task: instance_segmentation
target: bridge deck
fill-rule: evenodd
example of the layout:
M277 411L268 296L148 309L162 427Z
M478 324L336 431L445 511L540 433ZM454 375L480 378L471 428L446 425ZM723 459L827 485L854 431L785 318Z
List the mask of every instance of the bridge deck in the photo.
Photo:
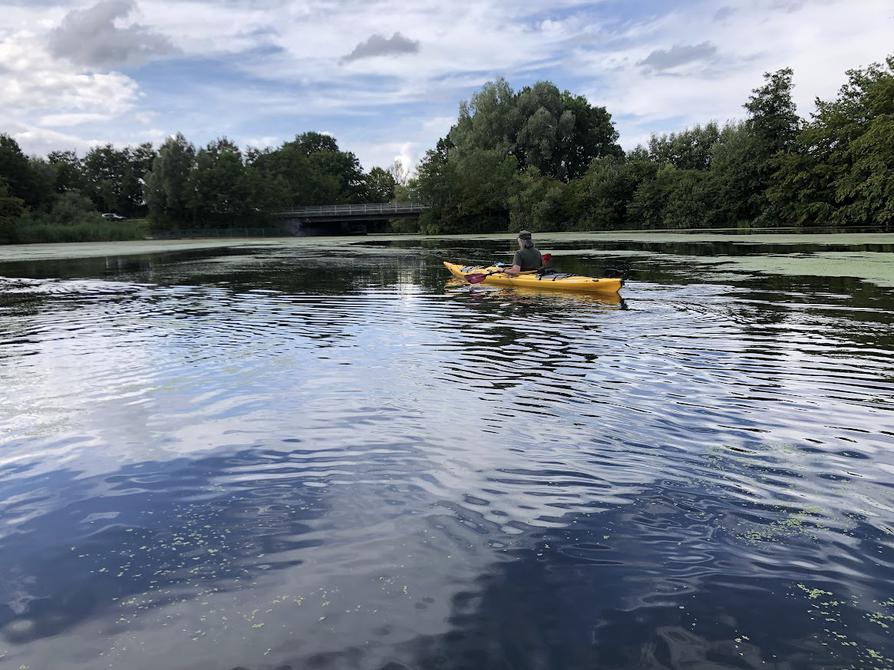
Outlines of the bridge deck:
M342 219L379 217L386 218L411 215L418 215L428 207L420 203L366 203L364 204L356 204L312 206L294 208L277 212L278 217L286 218L322 220L327 219Z

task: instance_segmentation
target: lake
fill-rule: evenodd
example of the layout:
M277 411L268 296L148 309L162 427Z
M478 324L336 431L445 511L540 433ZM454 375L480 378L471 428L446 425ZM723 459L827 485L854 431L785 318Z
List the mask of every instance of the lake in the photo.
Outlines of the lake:
M509 235L430 239L411 237L50 245L0 249L0 666L30 670L372 668L564 669L569 668L892 668L894 652L894 235L631 234L537 235L559 270L596 275L607 267L633 270L620 298L464 286L450 280L442 260L479 264L508 259L514 242Z

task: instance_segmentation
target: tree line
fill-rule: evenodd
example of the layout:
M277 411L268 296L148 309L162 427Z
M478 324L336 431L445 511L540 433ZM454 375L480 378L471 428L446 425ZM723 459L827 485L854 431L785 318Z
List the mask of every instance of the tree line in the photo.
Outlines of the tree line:
M44 158L24 155L14 138L0 133L0 238L15 242L17 230L103 223L100 212L148 218L156 231L270 225L272 212L292 206L414 200L430 205L418 222L393 222L394 230L442 234L530 229L536 231L684 228L746 226L890 226L894 218L894 58L847 72L847 80L833 100L816 100L816 110L808 120L799 117L792 99L793 70L769 72L743 105L748 115L739 122L701 124L677 133L653 135L646 145L624 152L609 111L546 81L514 91L504 79L487 84L461 105L456 123L422 159L412 180L399 165L363 171L355 154L341 150L333 136L306 131L276 148L242 150L225 137L198 148L179 133L156 148L149 144L120 148L109 145L94 147L82 158L72 151L54 151Z
M648 143L625 153L617 143L618 134L607 110L544 81L514 92L503 79L487 84L462 106L455 125L422 160L410 194L431 206L419 222L423 233L453 233L527 229L535 231L683 228L748 226L890 226L894 220L894 55L883 63L847 72L847 80L834 100L816 100L816 111L809 120L798 117L792 98L793 72L788 68L767 74L745 103L746 119L721 126L714 122L669 134L653 135Z
M111 213L128 218L148 217L154 231L260 227L271 225L270 213L292 206L392 201L405 175L398 163L388 170L378 167L364 173L355 154L341 150L333 136L307 131L276 148L242 150L232 141L222 137L198 149L181 134L170 137L156 149L150 143L121 149L108 145L93 148L82 158L72 151L51 152L46 158L25 155L13 137L0 133L0 235L11 241L30 228L106 223L100 213Z

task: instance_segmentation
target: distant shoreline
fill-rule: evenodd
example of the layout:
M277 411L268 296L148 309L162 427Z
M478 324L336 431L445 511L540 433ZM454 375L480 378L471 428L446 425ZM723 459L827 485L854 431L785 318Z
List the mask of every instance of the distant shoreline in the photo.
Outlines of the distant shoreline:
M0 245L0 263L24 261L135 255L209 249L275 247L283 248L296 247L331 248L349 245L362 245L366 242L397 242L449 239L511 242L512 233L481 233L476 234L443 234L433 235L411 234L373 234L364 236L272 237L229 237L132 240L128 241L13 244ZM734 228L722 229L656 230L652 231L632 230L582 232L545 232L535 234L538 245L548 251L551 243L588 240L607 242L709 242L728 241L734 237L747 237L748 244L790 244L803 243L807 237L813 244L824 245L859 246L873 244L894 245L894 232L819 232L812 229L807 232L773 228L744 230Z

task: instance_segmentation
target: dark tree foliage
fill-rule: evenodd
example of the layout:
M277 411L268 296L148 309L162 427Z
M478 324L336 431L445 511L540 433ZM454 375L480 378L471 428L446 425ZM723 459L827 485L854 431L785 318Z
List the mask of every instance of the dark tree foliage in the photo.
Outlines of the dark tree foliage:
M16 223L25 211L25 205L22 199L12 195L7 183L4 178L0 178L0 242L8 242L14 240L14 227Z
M241 151L236 144L225 138L220 138L198 151L195 157L195 165L189 176L188 186L189 196L189 206L192 211L192 220L200 227L225 227L252 218L249 183L246 177Z
M423 198L433 206L420 217L420 229L427 233L485 232L506 229L509 221L509 197L516 190L517 176L517 160L503 150L474 148L468 151L452 150L446 142L441 144L441 150L430 150L420 166L414 197Z
M534 166L542 175L567 181L580 177L594 158L609 155L621 156L622 152L617 142L618 135L611 121L611 116L604 108L591 106L584 97L561 91L551 82L543 81L514 92L504 79L487 84L468 101L461 104L459 118L449 135L450 143L459 148L499 149L514 156L520 172Z
M462 105L456 125L421 162L411 195L433 207L424 220L424 229L435 232L485 229L590 230L621 228L678 228L794 225L890 226L894 218L894 61L893 56L883 64L852 71L835 101L817 101L817 111L808 123L798 117L792 95L794 74L789 68L765 74L763 84L753 90L746 103L747 119L720 127L715 122L650 139L648 147L622 154L608 112L543 81L514 93L505 80L489 83ZM491 162L469 160L480 151L496 152L515 159L518 172L513 180Z
M720 138L720 130L716 123L709 123L704 126L699 126L676 133L658 136L654 134L650 139L648 148L650 158L661 167L670 166L685 170L706 170L711 167L712 151Z
M86 186L83 162L74 151L56 151L48 154L47 160L53 169L53 185L56 193L64 193L68 191L84 191Z
M299 135L292 141L285 143L277 149L249 153L249 167L257 173L252 179L258 188L258 182L265 179L271 182L272 188L263 199L266 206L268 200L279 200L279 208L323 204L342 204L363 202L367 194L367 179L360 166L359 161L353 153L341 151L335 139L328 135L312 132Z
M532 231L558 231L566 228L568 202L567 193L569 186L565 182L543 175L535 166L529 166L519 177L519 187L514 195L510 196L510 231L517 231L525 229Z
M10 195L23 201L25 206L34 208L39 207L48 199L48 178L41 168L24 155L15 139L6 134L0 134L0 179L5 181Z
M723 128L718 139L711 151L711 168L709 172L714 195L713 211L711 217L712 224L719 227L745 225L756 221L769 210L766 198L766 183L772 168L762 142L749 123L731 124Z
M889 226L894 222L894 55L883 64L872 64L866 68L848 71L848 80L833 101L817 100L817 111L796 138L792 151L777 157L773 164L775 170L768 194L770 201L780 213L784 223L796 225Z
M744 106L750 115L749 124L757 136L765 145L767 153L772 154L789 148L793 145L801 124L791 94L793 87L793 69L785 68L772 73L765 73L765 85L754 90Z
M91 149L84 158L83 165L85 181L85 191L100 211L117 213L125 198L125 193L128 165L128 157L125 151L120 151L108 143L107 145Z
M659 168L654 178L641 183L637 189L629 206L629 217L632 222L640 224L636 227L655 229L694 228L707 227L710 222L710 190L708 176L705 171L693 170L682 170L671 167Z
M179 132L176 136L168 138L160 147L147 176L145 194L150 216L154 224L162 226L182 226L193 222L192 195L190 191L191 176L195 168L196 153L194 146Z
M583 175L593 160L605 157L619 158L623 156L623 151L618 143L619 135L614 126L609 113L604 107L590 105L584 96L576 96L566 91L562 95L566 114L573 116L573 126L570 136L565 137L562 154L564 179L573 180Z
M306 132L276 148L242 150L230 139L220 138L198 149L181 134L169 138L157 150L149 143L122 148L108 144L91 148L82 159L74 151L56 151L43 158L25 156L16 141L8 135L0 135L0 183L4 184L0 201L4 229L11 230L14 220L26 225L67 226L78 217L83 224L102 223L99 212L113 213L127 218L147 216L157 229L221 229L271 224L271 213L292 206L368 202L388 202L396 197L397 184L393 173L378 167L365 174L355 154L340 149L335 138L319 132ZM410 195L407 185L401 185L403 198Z
M151 143L119 149L110 144L91 148L81 162L72 152L53 154L50 159L56 168L56 187L59 192L76 188L84 191L91 199L98 210L130 217L143 215L146 211L144 191L147 173L151 170L156 155ZM75 178L74 170L80 171L80 179ZM63 182L60 186L60 173Z
M225 137L197 150L182 134L170 138L156 150L150 143L122 149L109 144L92 148L82 159L72 151L52 152L45 158L25 156L14 137L0 133L0 239L12 239L10 232L20 225L66 226L98 220L99 212L114 212L129 217L147 215L158 228L223 228L271 224L271 213L291 206L418 200L430 206L417 222L393 222L394 229L439 233L503 231L525 228L537 231L752 226L891 226L894 221L894 58L849 72L835 100L816 100L816 112L806 121L798 117L792 96L794 73L788 68L767 74L745 103L746 119L720 127L714 122L651 138L647 146L623 153L609 111L544 80L516 91L502 78L487 84L461 104L456 124L425 155L413 176L396 166L363 171L355 154L341 149L333 136L307 131L275 148L242 150Z
M645 150L631 152L625 157L609 156L594 160L585 174L579 179L570 184L569 209L572 230L603 230L624 228L630 222L629 207L637 190L642 183L653 180L659 166L649 159Z
M72 190L61 194L52 200L52 206L42 212L33 211L26 214L24 224L31 224L65 226L72 226L85 223L102 223L102 218L96 210L88 197L77 191Z
M374 167L366 177L366 200L371 203L385 203L390 202L395 199L395 191L397 184L394 176L388 171L379 167Z
M606 109L589 105L585 98L560 91L552 82L539 82L515 93L504 79L486 85L461 105L457 123L435 149L428 152L419 167L413 194L433 207L422 219L422 229L432 232L471 230L502 230L527 225L540 229L554 230L567 226L566 185L584 174L591 161L604 156L620 157L623 153L617 143L618 135Z

